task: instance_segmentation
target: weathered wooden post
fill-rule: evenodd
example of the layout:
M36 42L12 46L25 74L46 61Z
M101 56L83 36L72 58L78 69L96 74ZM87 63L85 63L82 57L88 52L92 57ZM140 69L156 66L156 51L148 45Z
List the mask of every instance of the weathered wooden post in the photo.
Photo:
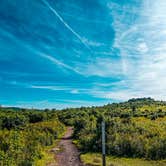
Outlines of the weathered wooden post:
M102 165L105 166L106 166L106 155L105 142L105 122L103 119L102 124Z

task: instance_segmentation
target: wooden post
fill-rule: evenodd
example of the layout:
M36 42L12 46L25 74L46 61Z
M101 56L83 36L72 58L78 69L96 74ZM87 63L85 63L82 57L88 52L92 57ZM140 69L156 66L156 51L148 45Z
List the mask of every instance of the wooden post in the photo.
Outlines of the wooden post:
M106 166L106 156L105 143L105 123L103 119L102 124L102 166Z

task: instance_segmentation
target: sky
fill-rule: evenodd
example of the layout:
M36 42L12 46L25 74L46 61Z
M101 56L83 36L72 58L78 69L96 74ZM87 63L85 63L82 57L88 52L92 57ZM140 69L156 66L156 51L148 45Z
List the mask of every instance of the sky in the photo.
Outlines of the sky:
M59 109L69 107L77 107L84 106L101 105L114 102L125 101L131 98L147 97L151 97L158 100L166 100L166 0L120 0L49 0L1 0L0 11L0 104L6 106L13 106L43 108L55 108Z

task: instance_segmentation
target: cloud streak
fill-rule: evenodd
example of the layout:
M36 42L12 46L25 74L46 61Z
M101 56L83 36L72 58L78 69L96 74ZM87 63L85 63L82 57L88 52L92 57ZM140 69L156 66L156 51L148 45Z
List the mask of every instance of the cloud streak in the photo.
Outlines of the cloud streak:
M60 15L46 0L42 0L42 1L55 15L64 25L64 26L76 36L87 49L91 51L91 47L90 49L89 45L87 45L83 38L74 30L73 29Z
M12 1L3 1L0 10L3 17L0 17L0 88L2 101L8 101L8 105L20 100L27 101L31 99L29 103L37 101L44 101L43 106L47 103L49 107L52 105L59 107L65 104L70 106L81 104L82 99L84 105L92 103L96 104L100 102L125 100L135 97L152 97L156 99L166 99L165 90L166 92L166 81L165 77L166 65L166 0L160 0L156 1L146 0L119 1L99 0L93 3L89 1L85 3L81 0L68 2L56 1L56 6L52 5L51 0L43 0L39 1L30 1L27 9L25 1L10 4ZM56 97L55 105L50 101ZM78 96L80 101L77 102Z
M47 59L53 63L59 66L64 68L75 72L75 73L82 74L80 72L73 67L70 66L56 59L56 58L49 55L44 54L40 54L40 56Z

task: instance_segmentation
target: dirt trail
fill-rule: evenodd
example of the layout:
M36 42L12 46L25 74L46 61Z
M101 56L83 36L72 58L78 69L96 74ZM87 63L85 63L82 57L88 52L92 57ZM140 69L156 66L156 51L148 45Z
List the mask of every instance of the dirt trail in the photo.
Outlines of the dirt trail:
M61 149L60 152L58 152L55 156L57 163L55 164L49 164L49 166L83 166L83 165L80 161L79 156L79 152L76 147L72 142L72 138L71 137L73 133L73 129L70 127L68 127L66 132L64 136L59 143L58 147Z

